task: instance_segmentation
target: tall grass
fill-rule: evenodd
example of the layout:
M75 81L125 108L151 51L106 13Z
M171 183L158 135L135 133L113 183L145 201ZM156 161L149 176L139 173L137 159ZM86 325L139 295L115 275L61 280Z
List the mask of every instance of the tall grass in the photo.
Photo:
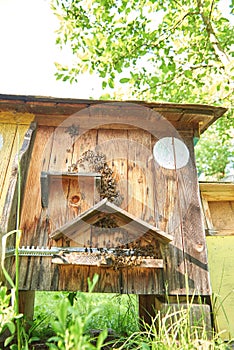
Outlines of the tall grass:
M136 296L116 296L91 293L78 293L73 294L73 302L68 293L57 293L55 297L55 302L57 306L52 318L50 314L51 329L55 335L49 339L48 345L50 349L62 350L73 349L81 350L90 349L108 349L123 350L127 349L158 350L223 350L231 349L230 344L223 342L217 333L207 330L205 315L201 313L198 319L194 320L193 309L193 300L183 308L181 304L175 305L168 305L167 310L162 311L157 313L155 317L151 319L151 324L142 323L139 325L137 302ZM112 337L108 336L108 331L110 327L112 330ZM100 331L94 333L94 329ZM94 334L98 336L94 340Z

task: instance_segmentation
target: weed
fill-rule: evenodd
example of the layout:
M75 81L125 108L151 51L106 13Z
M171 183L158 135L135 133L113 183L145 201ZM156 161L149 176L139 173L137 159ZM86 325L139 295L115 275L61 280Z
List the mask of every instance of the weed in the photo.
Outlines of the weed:
M60 302L59 310L56 313L56 319L52 323L52 327L56 335L50 338L48 342L49 349L53 350L57 349L62 350L72 350L76 349L83 350L101 349L106 338L108 333L107 329L103 330L99 335L95 345L92 344L91 339L87 332L89 323L92 318L99 313L99 307L92 309L92 306L90 304L86 304L86 312L82 313L81 314L78 306L79 302L78 298L73 300L73 305L71 305L71 301L67 298ZM98 280L98 275L95 275L93 281L88 280L89 289L89 293L92 292ZM82 294L83 302L86 303L86 299L85 294Z

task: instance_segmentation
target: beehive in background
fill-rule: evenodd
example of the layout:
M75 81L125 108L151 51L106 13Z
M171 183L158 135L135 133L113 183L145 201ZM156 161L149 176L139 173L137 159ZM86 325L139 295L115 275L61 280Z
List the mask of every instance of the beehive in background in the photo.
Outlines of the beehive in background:
M206 232L207 236L206 238L208 249L208 258L212 290L214 295L215 307L217 314L217 325L222 337L227 340L233 338L234 334L234 322L233 318L234 312L234 273L233 269L234 263L234 183L229 182L213 182L207 183L201 182L200 187Z

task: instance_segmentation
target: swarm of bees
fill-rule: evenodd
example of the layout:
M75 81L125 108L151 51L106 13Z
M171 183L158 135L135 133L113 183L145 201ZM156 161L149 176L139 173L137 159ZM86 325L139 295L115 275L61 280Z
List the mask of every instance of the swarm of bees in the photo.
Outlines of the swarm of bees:
M134 255L129 256L125 255L117 255L113 253L104 253L106 254L102 254L100 259L97 264L97 266L107 265L111 265L114 270L117 270L122 267L132 267L141 265L142 262L145 258L141 256L138 256L138 257Z
M100 186L98 189L101 199L107 198L111 202L118 206L120 206L123 201L123 197L117 189L117 185L116 181L113 176L113 172L106 162L106 157L103 153L94 151L88 150L81 155L77 162L68 167L68 172L77 172L79 171L101 173L101 181Z
M81 252L77 253L75 252L69 253L71 252L61 251L60 253L53 256L53 262L56 263L74 264L95 265L99 267L111 267L115 270L118 270L119 268L140 266L145 260L149 259L153 259L157 258L157 255L151 246L138 248L138 251L127 249L128 250L116 249L108 250L100 249L93 251Z
M116 248L109 251L100 251L100 258L97 265L99 266L106 265L110 265L115 271L122 267L129 267L140 266L145 259L156 259L160 258L160 254L159 250L157 246L148 244L144 246L141 246L137 244L132 244L130 248L126 249Z
M104 229L113 228L117 228L118 226L116 222L116 221L113 216L109 215L107 216L106 216L101 219L92 225L95 226L93 227ZM95 231L98 232L98 230Z

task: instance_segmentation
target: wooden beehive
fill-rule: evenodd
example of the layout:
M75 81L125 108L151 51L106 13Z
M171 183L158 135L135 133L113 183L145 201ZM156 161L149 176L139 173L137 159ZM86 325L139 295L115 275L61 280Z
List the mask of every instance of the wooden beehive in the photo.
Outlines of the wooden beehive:
M225 340L231 340L234 336L234 273L233 269L234 263L234 183L216 182L201 182L200 187L205 227L207 237L206 238L208 249L208 258L212 291L217 299L216 304L217 320L216 318L218 331L222 332L221 335Z
M101 101L88 101L48 98L13 96L1 96L0 105L0 120L4 128L8 121L4 116L8 113L24 115L29 113L33 120L26 137L21 153L24 180L22 184L21 229L20 290L78 290L87 291L87 278L98 272L100 276L96 290L100 292L131 293L142 295L165 295L166 291L171 295L197 294L207 296L211 293L209 281L205 235L203 226L194 156L193 139L224 113L226 109L209 106L147 103L105 103ZM1 228L2 232L12 229L15 223L16 193L16 170L9 179L10 184L3 209ZM10 273L14 276L14 257L9 243L7 264ZM166 151L162 149L161 139L167 140ZM189 291L185 288L187 275Z

